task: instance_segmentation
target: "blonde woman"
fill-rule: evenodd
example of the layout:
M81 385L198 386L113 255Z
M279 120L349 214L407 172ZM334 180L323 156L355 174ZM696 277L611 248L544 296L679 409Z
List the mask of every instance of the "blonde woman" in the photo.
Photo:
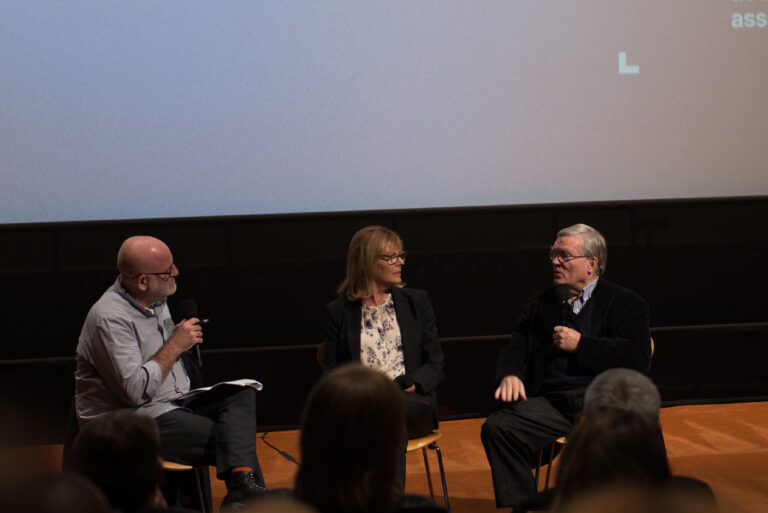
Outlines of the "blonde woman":
M406 407L406 426L408 437L413 438L427 434L437 427L437 402L435 390L443 378L443 352L438 339L434 313L426 292L421 290L405 288L402 276L406 256L401 238L394 231L381 226L368 226L356 232L350 243L347 260L346 276L338 290L339 298L328 304L324 339L323 368L329 370L345 362L356 362L384 373L402 389ZM404 480L404 453L402 475Z

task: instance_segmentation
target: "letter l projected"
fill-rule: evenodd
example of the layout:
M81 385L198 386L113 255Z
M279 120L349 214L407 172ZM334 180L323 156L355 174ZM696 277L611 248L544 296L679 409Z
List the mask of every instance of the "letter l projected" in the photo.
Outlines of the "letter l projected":
M627 65L627 56L626 52L618 52L619 72L620 75L629 74L639 74L639 65Z

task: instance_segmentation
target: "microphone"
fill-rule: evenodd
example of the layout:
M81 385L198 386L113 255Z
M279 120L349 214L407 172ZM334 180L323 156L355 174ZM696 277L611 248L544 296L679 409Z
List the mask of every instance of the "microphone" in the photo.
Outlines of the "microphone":
M193 298L179 301L179 304L181 314L184 319L188 319L198 317L198 310L196 302ZM202 359L201 355L200 344L195 344L195 350L198 367L202 368ZM200 321L200 324L204 324L208 322L208 318Z
M570 297L570 290L568 284L554 284L554 295L556 300L561 306L561 325L566 326L567 319L566 310L568 306L568 300Z

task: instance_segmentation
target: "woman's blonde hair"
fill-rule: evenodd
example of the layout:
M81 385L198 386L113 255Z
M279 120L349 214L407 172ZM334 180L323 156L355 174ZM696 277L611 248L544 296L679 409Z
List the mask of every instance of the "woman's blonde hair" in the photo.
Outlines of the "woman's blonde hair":
M385 250L399 252L403 249L403 243L400 237L392 230L382 226L375 225L362 228L355 233L350 243L348 251L345 278L336 292L351 301L367 298L373 296L372 283L373 270L376 260ZM396 286L402 287L405 283L401 283Z

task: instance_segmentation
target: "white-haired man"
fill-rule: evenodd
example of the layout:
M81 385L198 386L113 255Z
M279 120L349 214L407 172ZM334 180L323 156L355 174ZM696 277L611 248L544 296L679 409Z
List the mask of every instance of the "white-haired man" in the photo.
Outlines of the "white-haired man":
M495 398L503 402L505 407L488 417L482 428L482 439L492 471L497 507L514 506L536 491L530 468L531 454L568 432L582 409L585 390L596 375L609 368L624 367L646 372L650 361L650 336L647 304L636 293L613 284L601 277L606 268L607 250L603 236L591 226L578 224L560 230L550 252L554 286L535 295L527 301L511 339L501 351L497 364L497 384ZM564 290L568 292L559 298L556 289Z

